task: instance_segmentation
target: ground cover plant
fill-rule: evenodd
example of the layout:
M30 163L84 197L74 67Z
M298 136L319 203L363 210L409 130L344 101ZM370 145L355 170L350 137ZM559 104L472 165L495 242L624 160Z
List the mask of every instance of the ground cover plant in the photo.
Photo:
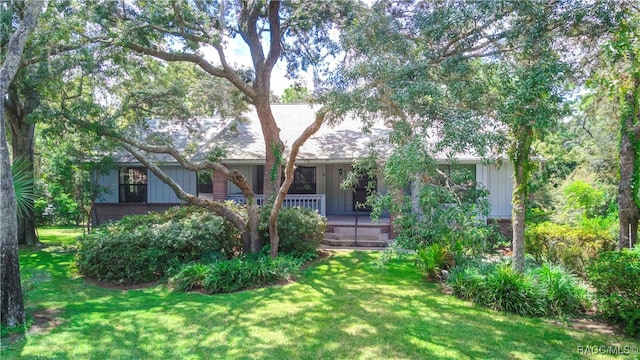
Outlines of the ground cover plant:
M531 319L487 309L443 294L437 285L425 282L411 260L391 259L385 267L378 267L379 254L370 252L339 252L315 263L298 274L296 282L275 286L213 296L173 291L162 284L140 289L103 289L75 276L69 269L74 253L66 250L75 240L50 235L53 230L40 230L43 242L57 246L20 251L22 272L37 268L51 277L29 292L26 307L36 326L24 337L2 342L2 359L35 358L81 358L104 359L140 358L238 359L243 358L266 359L282 358L313 359L390 359L466 359L473 358L552 359L583 359L579 346L627 346L638 349L640 342L622 337L551 324L543 319ZM615 358L604 355L593 358Z
M456 296L493 309L531 317L577 315L586 311L590 306L590 301L587 290L577 277L560 267L548 264L529 266L526 272L520 273L513 270L509 262L503 263L496 262L477 265L454 268L448 282Z
M185 291L196 290L208 293L228 293L255 286L259 286L283 280L289 280L294 273L300 268L307 258L290 255L279 255L276 259L272 259L267 252L256 254L249 254L227 259L216 259L208 263L195 262L184 265L175 275L170 278L169 283L177 289ZM315 252L307 257L315 257Z

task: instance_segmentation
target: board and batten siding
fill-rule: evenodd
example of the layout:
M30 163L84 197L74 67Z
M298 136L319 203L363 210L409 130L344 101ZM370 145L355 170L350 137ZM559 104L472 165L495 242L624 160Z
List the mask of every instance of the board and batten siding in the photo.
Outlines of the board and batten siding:
M168 203L175 204L181 202L170 187L164 183L151 172L147 171L147 203ZM197 190L197 180L196 173L176 166L165 166L159 168L175 181L188 193L195 195ZM97 203L119 203L119 181L118 176L119 168L111 170L107 175L100 175L98 179L98 184L107 188L108 192L102 194Z
M107 174L102 174L98 176L97 181L98 185L102 187L106 188L106 192L103 192L100 197L95 201L98 203L119 203L118 174L118 169L113 169Z
M181 201L177 197L172 189L149 171L148 174L148 184L147 189L148 193L147 198L149 203L180 203ZM160 167L164 172L181 186L187 193L195 195L197 194L197 178L195 172L186 170L180 167Z
M512 207L513 177L513 165L507 162L503 162L502 166L479 164L476 165L476 180L486 188L489 192L488 199L491 205L491 210L488 218L499 219L506 219L511 217Z

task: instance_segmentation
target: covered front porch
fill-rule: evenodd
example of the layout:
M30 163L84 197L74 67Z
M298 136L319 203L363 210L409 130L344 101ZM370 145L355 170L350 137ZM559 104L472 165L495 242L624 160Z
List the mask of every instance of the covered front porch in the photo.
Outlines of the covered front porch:
M377 250L383 249L389 245L392 241L391 223L389 218L382 218L376 221L371 220L368 212L356 212L352 215L344 215L326 214L325 194L291 195L286 196L282 206L289 207L303 207L315 210L319 213L327 218L327 226L322 244L324 248L363 248ZM239 203L245 203L245 198L240 195L231 195L226 198ZM257 202L259 206L264 203L264 199L263 195L256 195Z
M374 179L370 179L365 176L357 183L353 189L344 189L340 187L342 183L352 169L351 163L329 163L317 164L306 162L296 166L294 179L288 194L285 199L283 206L288 207L303 207L315 210L323 216L334 215L362 215L366 213L362 205L366 200L366 187L372 180L375 185L375 190L382 193L386 192L386 187ZM264 201L263 190L264 165L229 165L242 173L252 186L258 205L262 205ZM220 199L232 200L242 204L246 202L239 188L225 180L225 194Z

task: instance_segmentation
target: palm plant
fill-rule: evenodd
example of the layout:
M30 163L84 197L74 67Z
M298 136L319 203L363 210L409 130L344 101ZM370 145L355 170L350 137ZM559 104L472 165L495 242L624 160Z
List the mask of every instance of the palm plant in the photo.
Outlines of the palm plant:
M29 162L23 159L16 159L13 163L11 169L13 178L13 182L17 206L18 216L25 216L32 207L36 197L33 190L34 179L30 170Z

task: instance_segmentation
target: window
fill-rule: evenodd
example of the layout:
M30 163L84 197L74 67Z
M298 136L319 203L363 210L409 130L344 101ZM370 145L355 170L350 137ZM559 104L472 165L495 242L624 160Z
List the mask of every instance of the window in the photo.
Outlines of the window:
M119 174L119 202L147 202L147 169L138 167L121 167Z
M208 169L206 170L202 170L197 172L197 188L198 194L213 194L213 170Z
M316 194L316 167L308 167L298 166L295 168L294 179L288 193L291 194Z

